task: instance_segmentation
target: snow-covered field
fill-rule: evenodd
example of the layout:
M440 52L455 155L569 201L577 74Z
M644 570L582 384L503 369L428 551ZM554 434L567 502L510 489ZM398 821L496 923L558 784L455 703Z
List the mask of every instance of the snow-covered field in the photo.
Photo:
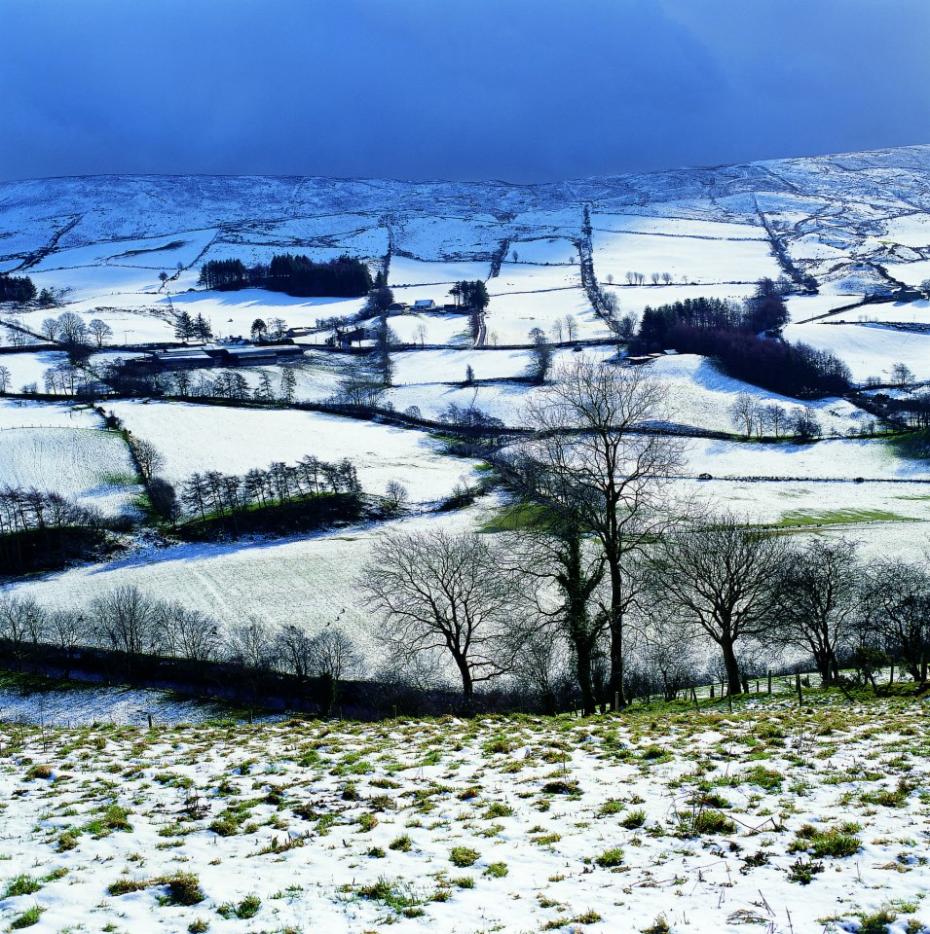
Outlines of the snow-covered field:
M861 384L871 377L886 382L890 380L892 367L899 362L906 364L919 380L930 379L930 334L909 332L869 324L833 324L814 322L800 325L791 324L784 329L785 338L805 343L815 348L832 352L841 358L849 367L854 381Z
M179 485L196 472L211 470L241 474L252 468L264 468L274 461L295 463L307 454L332 463L347 458L356 465L364 491L380 495L392 479L403 483L415 502L435 501L448 496L460 481L469 479L474 462L442 455L439 445L422 432L311 412L230 408L183 403L116 401L106 404L135 436L151 441L165 457L164 478Z
M10 391L20 392L24 386L35 385L41 393L45 391L44 378L47 371L67 361L67 354L63 352L48 351L29 353L12 353L0 355L0 366L5 367L9 370Z
M568 340L572 332L577 339L601 339L611 337L611 332L605 322L594 313L584 291L580 287L538 291L492 294L486 317L487 341L491 346L519 344L524 345L531 343L530 332L536 328L540 328L549 340Z
M108 516L130 510L132 499L142 491L127 446L120 435L97 428L31 427L0 429L0 486L31 488L72 498L85 505L95 507Z
M655 931L740 932L922 931L929 923L924 790L929 779L925 739L926 701L811 702L800 710L789 700L759 698L733 710L643 711L585 719L520 717L390 721L377 724L301 721L249 725L50 728L1 727L0 794L4 802L1 918L8 924L38 908L41 930L224 931L306 930L345 931ZM873 919L883 909L893 928Z
M843 399L831 398L804 402L779 395L725 375L707 358L689 354L664 356L647 365L653 377L667 387L670 416L676 423L719 431L740 431L731 413L736 395L750 395L757 406L779 405L791 418L806 408L813 409L825 434L846 434L868 420L865 412Z
M649 277L653 273L669 273L675 282L708 283L736 281L753 282L765 276L777 278L780 271L767 241L758 239L740 240L717 240L680 236L664 236L647 233L613 232L595 229L593 237L595 270L600 279L612 275L616 281L624 281L627 271L640 272Z
M485 503L462 511L426 516L416 516L379 525L360 526L277 541L263 540L208 544L184 544L166 548L142 550L110 562L80 567L14 585L11 592L21 596L33 596L44 605L59 607L85 606L96 596L123 585L134 585L154 598L180 601L184 605L200 611L227 627L241 623L244 618L256 618L276 627L292 622L314 634L339 617L340 628L351 636L363 654L367 670L375 673L384 661L373 638L372 619L359 597L358 578L378 535L388 531L441 528L451 533L479 527L491 514L489 505Z
M27 400L0 398L0 430L10 428L62 427L75 428L102 428L100 417L89 407L84 405L76 406L65 403L52 403Z

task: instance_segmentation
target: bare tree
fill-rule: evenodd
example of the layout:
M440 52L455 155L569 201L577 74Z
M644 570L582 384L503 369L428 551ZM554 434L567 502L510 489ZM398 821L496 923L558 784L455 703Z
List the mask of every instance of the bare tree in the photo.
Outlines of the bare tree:
M48 619L45 610L32 598L20 598L5 594L0 597L0 638L10 644L12 652L16 657L25 645L36 645L44 640L47 632Z
M639 322L639 317L637 313L632 312L623 316L619 321L617 328L617 333L621 340L628 342L633 340L636 335Z
M409 494L405 486L397 480L390 480L386 486L385 495L383 499L385 511L391 514L395 514L403 510L409 499Z
M138 467L144 481L149 482L164 466L164 458L152 442L145 439L137 439L133 438L131 445Z
M758 409L758 420L761 432L770 431L776 438L782 435L788 422L788 415L784 407L777 403L773 403Z
M835 682L839 675L838 650L848 635L858 609L860 569L856 560L856 546L851 542L814 539L803 549L789 553L777 591L776 631L787 645L811 652L823 684L827 686Z
M743 690L736 650L743 639L764 633L772 618L775 590L783 573L787 547L784 539L729 515L722 515L701 526L678 531L664 536L661 547L653 561L653 571L669 602L678 612L680 621L701 630L717 644L721 651L730 694L740 694Z
M673 700L677 692L686 686L696 667L696 662L694 641L683 627L679 626L670 615L659 594L649 616L648 625L643 629L639 654L650 677L659 680L665 700Z
M227 649L231 658L247 668L259 670L272 668L277 656L277 648L266 624L259 619L251 618L231 628Z
M113 333L111 328L107 323L100 319L92 319L88 326L88 331L94 338L98 347L102 347L106 340L111 337Z
M308 656L311 672L314 676L337 682L357 674L361 667L361 657L354 643L339 627L328 626L310 639Z
M668 272L662 272L661 276L663 284L667 286L671 283L672 279L672 275Z
M573 315L567 314L564 319L567 339L570 343L576 340L578 335L577 321Z
M51 611L48 615L48 636L51 642L64 651L71 651L86 641L88 637L87 621L83 613L73 609Z
M757 423L757 406L752 395L742 391L735 398L730 408L730 415L735 425L748 438L752 436Z
M12 380L12 375L10 369L4 365L0 365L0 393L5 393L9 391Z
M148 654L156 654L161 647L161 606L133 585L122 585L93 601L90 610L93 628L99 642L132 658Z
M930 573L925 565L884 559L872 563L866 570L863 588L863 611L866 621L892 656L898 658L917 684L923 687L927 685L930 672Z
M221 642L220 632L216 622L198 611L187 608L177 603L166 603L161 606L161 623L164 642L171 655L191 661L201 662L215 659L219 654Z
M891 371L891 382L901 388L905 388L915 381L915 377L913 372L907 365L902 362L898 362L893 365Z
M553 349L541 328L534 328L528 333L532 343L530 350L531 363L529 368L530 372L530 378L537 384L544 384L551 368L553 357Z
M58 319L58 333L62 342L70 344L80 344L85 343L87 334L87 327L81 317L73 312L63 312Z
M563 515L574 514L578 526L594 534L603 550L609 583L610 671L608 691L625 705L623 680L624 626L627 595L625 563L632 552L639 552L667 527L668 482L681 463L681 445L669 436L643 431L649 422L668 418L665 386L651 379L642 368L623 367L583 357L561 368L552 383L530 407L530 421L537 435L522 453L533 463L532 497Z
M660 281L662 275L658 272L652 272L650 276L651 283L654 285L658 285Z
M501 562L486 538L475 534L453 535L442 530L389 534L378 541L358 583L382 621L375 634L400 658L447 651L457 667L466 703L472 700L475 684L497 677L512 668L512 656L503 637L521 613L520 589L514 576L501 571Z
M507 559L518 573L535 583L534 596L535 612L529 624L535 633L542 632L551 640L561 637L570 647L575 678L580 694L583 713L588 716L596 712L595 665L602 639L609 630L609 614L595 603L594 597L605 577L606 563L603 552L596 544L586 540L575 516L569 510L560 514L549 508L536 522L529 522L520 530L509 535L505 552Z
M41 327L41 333L50 341L54 341L59 331L59 321L55 318L50 317L43 320Z

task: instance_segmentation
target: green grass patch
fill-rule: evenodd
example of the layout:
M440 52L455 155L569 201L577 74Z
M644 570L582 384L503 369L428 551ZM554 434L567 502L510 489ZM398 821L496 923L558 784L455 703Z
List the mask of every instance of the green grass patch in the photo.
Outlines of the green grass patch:
M802 526L840 525L867 522L908 521L920 521L920 520L889 511L878 509L841 509L820 511L812 510L796 510L785 513L776 523L776 527L784 528Z

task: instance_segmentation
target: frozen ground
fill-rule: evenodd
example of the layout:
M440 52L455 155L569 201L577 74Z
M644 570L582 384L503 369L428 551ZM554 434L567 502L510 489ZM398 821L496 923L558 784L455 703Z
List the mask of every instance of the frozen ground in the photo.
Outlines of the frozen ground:
M361 648L369 671L376 671L384 661L372 637L371 618L358 596L357 579L377 536L382 532L440 527L451 532L475 528L491 515L491 506L486 502L464 511L409 518L375 526L359 526L292 539L185 545L138 551L117 560L80 567L14 585L10 591L23 596L33 596L45 605L60 607L82 606L97 596L121 585L134 585L155 598L177 600L212 617L225 626L233 626L252 616L277 627L292 621L313 634L339 617L339 624Z
M807 407L813 408L825 434L846 434L868 420L868 415L844 399L829 398L804 402L779 395L725 375L708 359L697 355L683 354L662 357L649 364L649 370L654 378L667 386L671 418L677 423L719 431L741 431L732 416L732 407L737 394L750 395L757 406L779 405L791 418Z
M101 418L87 405L76 406L68 403L52 403L28 400L0 398L0 430L11 428L61 427L78 428L102 428Z
M0 486L31 488L72 498L85 505L95 507L108 516L128 511L133 498L141 492L135 468L124 440L119 434L100 429L35 427L0 430Z
M758 699L734 710L644 711L579 720L526 717L389 721L377 724L299 721L255 725L46 728L1 727L0 796L5 802L2 877L9 894L0 901L0 917L9 924L34 907L42 914L38 930L227 931L307 930L346 931L669 931L675 934L764 930L774 934L853 931L883 909L895 934L927 930L930 877L926 856L927 702L812 700L800 711L792 701Z
M785 328L785 337L790 340L804 342L818 349L827 350L837 354L849 367L854 381L861 384L872 376L883 382L889 381L894 363L904 362L920 380L930 379L930 334L909 332L868 324L838 324L813 322L799 325L792 324Z
M182 403L118 401L106 403L134 435L151 441L165 457L164 477L179 485L197 471L218 470L227 473L245 473L249 468L268 467L273 460L293 464L308 454L332 463L348 457L357 468L364 491L380 495L392 479L403 483L414 502L436 501L449 495L459 481L469 479L474 462L441 454L438 445L427 433L312 412L229 408Z

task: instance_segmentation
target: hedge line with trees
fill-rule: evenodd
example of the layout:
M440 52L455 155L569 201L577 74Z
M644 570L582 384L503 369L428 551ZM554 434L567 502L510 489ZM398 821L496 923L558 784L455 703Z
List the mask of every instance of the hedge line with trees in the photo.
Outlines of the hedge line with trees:
M374 284L367 262L344 255L328 261L318 262L303 254L275 254L269 263L247 267L238 259L208 261L201 268L199 283L209 289L236 290L248 287L258 287L298 296L360 297L368 294Z

